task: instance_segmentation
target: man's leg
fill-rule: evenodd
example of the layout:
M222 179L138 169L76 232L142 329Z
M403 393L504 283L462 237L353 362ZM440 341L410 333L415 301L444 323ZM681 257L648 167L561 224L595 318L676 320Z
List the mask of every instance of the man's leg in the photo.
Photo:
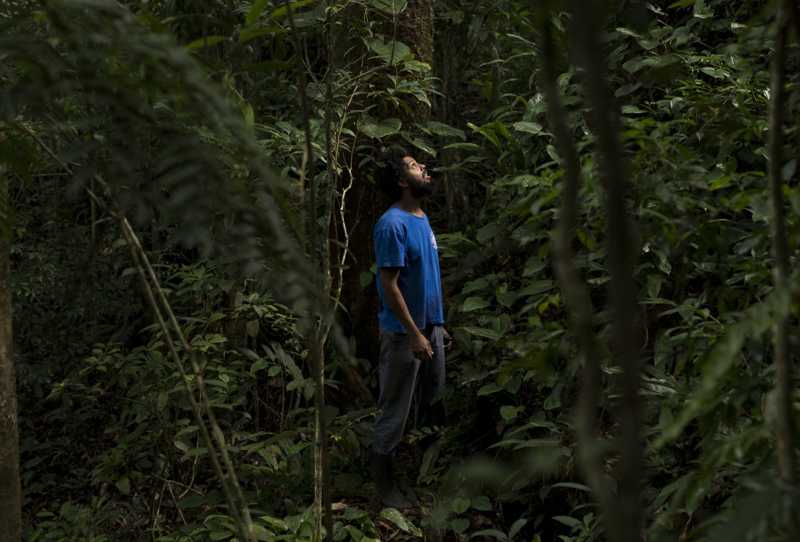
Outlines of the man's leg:
M379 366L379 378L380 392L378 406L381 411L375 423L373 447L376 452L390 455L401 441L409 413L420 366L420 362L412 352L406 335L397 333L383 332L381 336L381 348Z
M417 406L419 413L417 420L419 427L426 426L445 425L446 419L443 398L445 383L445 356L444 331L442 326L433 326L428 335L433 351L433 359L422 363L418 376L419 386Z
M381 336L381 348L379 364L379 378L380 392L378 405L380 410L374 429L373 450L371 460L372 473L378 495L385 505L399 508L409 506L409 502L404 498L395 485L392 473L391 457L396 447L401 441L409 413L417 379L420 363L411 350L406 334L383 332Z

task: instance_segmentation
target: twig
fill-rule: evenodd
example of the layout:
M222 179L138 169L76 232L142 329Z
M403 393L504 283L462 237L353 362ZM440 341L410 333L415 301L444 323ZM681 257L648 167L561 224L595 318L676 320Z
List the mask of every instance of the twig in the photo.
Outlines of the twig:
M166 484L171 496L173 502L179 514L180 518L184 525L188 525L188 524L183 514L174 492L171 481L167 480Z

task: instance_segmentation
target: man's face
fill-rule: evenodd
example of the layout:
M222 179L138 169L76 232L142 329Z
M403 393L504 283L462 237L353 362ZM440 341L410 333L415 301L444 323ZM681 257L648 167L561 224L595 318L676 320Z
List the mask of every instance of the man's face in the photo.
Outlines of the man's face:
M406 156L403 160L405 167L406 175L404 180L414 198L420 199L430 195L433 191L433 185L430 177L427 173L426 166L417 162L412 156ZM403 180L399 185L404 186Z

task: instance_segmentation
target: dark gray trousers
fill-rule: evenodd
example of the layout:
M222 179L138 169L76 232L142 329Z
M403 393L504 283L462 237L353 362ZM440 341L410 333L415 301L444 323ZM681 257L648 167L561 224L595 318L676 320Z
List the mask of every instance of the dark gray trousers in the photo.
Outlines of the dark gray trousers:
M428 422L443 423L443 407L441 403L445 380L445 355L443 327L433 326L424 332L433 349L433 358L428 361L419 360L411 350L407 335L393 332L381 331L381 341L379 365L379 378L380 392L378 404L380 411L374 427L373 451L380 454L391 454L400 442L414 404L412 420L414 426ZM442 412L439 417L434 412Z

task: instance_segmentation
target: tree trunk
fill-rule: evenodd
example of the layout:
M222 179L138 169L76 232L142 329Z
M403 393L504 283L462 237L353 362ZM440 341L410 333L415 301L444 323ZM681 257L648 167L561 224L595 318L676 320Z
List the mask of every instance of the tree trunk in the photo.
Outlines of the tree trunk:
M774 283L777 290L788 296L789 278L789 252L784 207L782 170L783 166L783 122L784 118L786 53L789 22L787 7L791 8L791 2L786 2L786 6L778 4L776 43L772 63L768 143L769 157L768 171L771 208L772 241L774 258ZM790 487L794 481L794 442L792 414L792 369L789 357L788 317L783 317L774 327L775 398L777 407L776 440L777 459L780 476L783 482ZM791 501L787 499L787 516L791 515Z
M433 29L434 23L433 0L409 0L407 7L398 17L398 39L409 46L418 60L433 65L434 39Z
M642 539L643 513L641 503L641 480L643 457L643 444L641 436L640 364L635 317L638 311L634 270L636 255L632 222L627 214L625 193L629 185L627 166L621 151L622 147L619 135L619 113L609 84L599 29L603 27L604 15L603 0L572 0L570 4L573 18L572 33L584 72L583 85L595 136L600 173L606 192L607 245L608 265L611 277L608 290L612 320L612 352L622 371L620 382L621 403L618 410L618 417L621 429L621 455L618 467L619 488L617 502L618 510L617 521L610 525L609 539L618 542L632 542Z
M556 143L564 172L558 223L555 239L556 270L561 290L569 310L570 326L581 365L580 390L575 415L575 428L578 444L578 457L582 471L598 502L609 532L613 534L619 521L610 485L604 468L603 443L599 440L598 413L603 387L602 371L592 322L594 314L588 285L583 281L576 265L573 247L578 218L578 195L582 179L579 152L571 135L566 111L562 102L558 85L558 74L556 69L557 55L553 36L552 19L553 13L551 4L545 3L539 14L543 71L542 86L547 104L548 118Z
M433 33L434 23L433 0L409 0L407 7L398 17L397 24L397 38L410 47L417 60L424 62L432 67L434 62L434 37ZM404 123L430 119L431 110L429 106L419 101L410 104L411 118L403 118Z
M11 236L10 217L8 211L8 179L0 169L0 539L4 542L18 542L21 538L21 492L19 474L19 442L17 422L16 379L12 355L12 325L10 275L10 248Z

